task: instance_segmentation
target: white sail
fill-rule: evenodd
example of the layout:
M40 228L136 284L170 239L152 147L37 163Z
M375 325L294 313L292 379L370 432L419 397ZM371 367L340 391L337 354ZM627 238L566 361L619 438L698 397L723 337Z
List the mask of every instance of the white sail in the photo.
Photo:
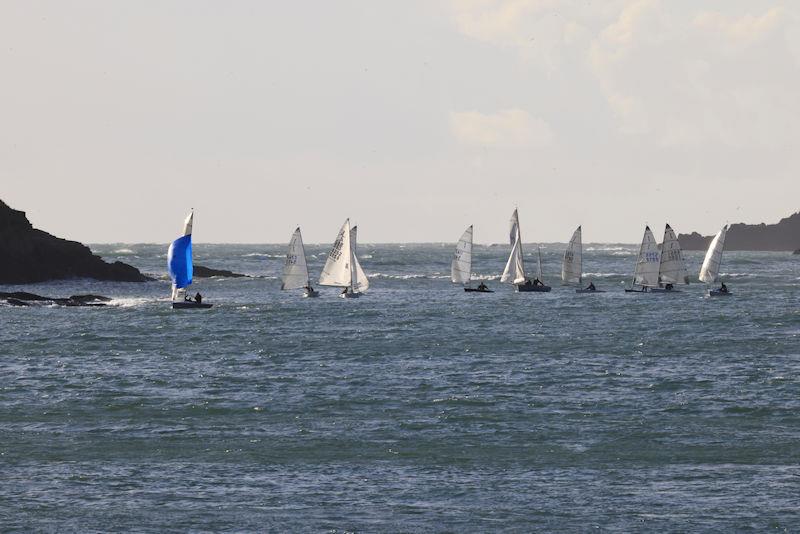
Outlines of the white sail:
M289 243L288 249L284 264L281 289L284 290L299 289L309 285L309 277L304 247L299 226L293 234Z
M369 287L369 281L359 262L357 255L357 226L353 226L350 232L350 239L354 270L354 274L352 286L355 292L365 292Z
M537 246L537 279L542 282L543 282L542 264L541 257L541 251L539 246Z
M635 285L654 287L658 285L658 276L660 261L660 255L658 250L658 246L652 233L648 225L645 230L636 265L633 283Z
M514 284L522 284L526 280L523 266L521 244L519 238L513 244L511 252L500 281L504 283L508 282Z
M562 264L562 281L564 284L581 283L582 273L582 231L580 225L575 231L572 236L565 252Z
M350 223L348 218L341 228L333 245L319 278L319 285L343 287L347 287L353 284L353 273L351 268L353 255L350 240Z
M708 249L703 263L699 275L700 280L706 283L711 284L717 281L719 277L722 255L724 248L724 244L728 227L725 225L715 236L711 242Z
M461 237L456 247L453 259L451 265L451 279L453 283L468 284L471 278L472 255L473 241L473 227L471 224L465 231Z
M193 209L188 216L186 218L184 222L184 236L193 234L192 233L193 221Z
M520 284L526 281L523 258L521 234L517 209L515 209L510 220L510 240L512 247L508 260L501 278L501 282L509 282L513 284Z
M662 244L659 271L659 283L664 284L690 283L684 260L682 256L680 245L673 229L667 224L665 228L664 236Z

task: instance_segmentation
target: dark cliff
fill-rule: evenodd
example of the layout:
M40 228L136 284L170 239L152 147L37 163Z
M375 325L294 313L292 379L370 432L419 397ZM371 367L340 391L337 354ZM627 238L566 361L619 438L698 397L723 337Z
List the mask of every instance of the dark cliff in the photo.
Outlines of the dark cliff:
M80 243L59 238L33 227L26 217L24 212L12 209L0 200L0 284L21 284L73 278L92 278L97 280L139 282L150 280L135 268L122 262L107 263L98 256L94 255L89 248Z
M800 248L800 212L780 220L777 224L764 224L750 225L742 223L730 225L725 242L725 250L766 251L792 251ZM696 232L689 234L679 234L678 239L683 250L705 250L714 236L703 236Z

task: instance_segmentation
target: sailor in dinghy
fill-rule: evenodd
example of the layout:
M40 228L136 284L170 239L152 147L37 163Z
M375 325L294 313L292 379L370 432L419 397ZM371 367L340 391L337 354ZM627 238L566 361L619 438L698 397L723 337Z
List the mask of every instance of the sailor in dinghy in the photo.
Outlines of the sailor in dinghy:
M712 240L705 256L699 275L699 279L709 285L718 281L722 284L719 289L707 288L707 296L711 297L724 296L730 296L731 293L725 283L720 280L720 272L722 255L724 250L724 243L728 227L726 224L715 236Z
M646 226L639 252L631 287L625 289L625 293L646 293L652 288L658 286L658 275L660 263L660 255L657 244L650 228ZM636 289L637 284L641 289Z
M473 237L473 227L471 224L462 235L457 244L451 264L451 281L454 283L459 283L464 285L464 291L472 293L489 293L493 292L483 281L475 288L468 286L471 280Z
M193 273L192 240L193 210L187 217L184 223L184 234L169 245L167 263L169 275L172 281L172 309L205 309L212 308L211 304L203 303L199 291L193 300L186 297L189 285L191 285Z
M539 249L538 260L538 275L536 279L539 282L535 284L525 274L523 258L521 234L517 209L514 209L510 223L510 234L509 236L512 248L506 265L500 281L504 283L513 283L517 292L549 292L552 288L542 283L541 258L541 254Z
M362 292L367 290L369 286L369 281L356 257L354 247L357 237L356 226L351 229L349 217L341 228L329 254L319 279L320 285L344 288L339 297L346 298L358 298Z
M575 284L579 285L575 290L576 293L582 294L603 293L604 291L598 290L592 282L585 288L583 288L582 279L582 227L578 226L571 238L565 251L562 263L562 284L566 285Z
M674 286L678 283L682 283L689 284L689 279L679 242L674 231L669 224L666 224L662 243L661 247L658 278L658 287L650 288L653 293L675 293L679 292Z
M303 297L318 297L319 293L313 289L309 276L304 246L300 229L298 226L293 234L289 244L284 266L281 289L285 290L298 289L302 288L304 290Z

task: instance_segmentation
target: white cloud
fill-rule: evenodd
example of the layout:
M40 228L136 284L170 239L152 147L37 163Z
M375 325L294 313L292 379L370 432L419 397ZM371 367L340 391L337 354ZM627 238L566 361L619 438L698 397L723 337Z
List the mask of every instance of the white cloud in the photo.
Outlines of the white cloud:
M475 111L457 112L451 113L450 120L452 134L462 143L467 145L510 149L543 148L551 144L553 136L550 126L540 118L531 116L527 111L520 109L510 109L491 114L486 114Z

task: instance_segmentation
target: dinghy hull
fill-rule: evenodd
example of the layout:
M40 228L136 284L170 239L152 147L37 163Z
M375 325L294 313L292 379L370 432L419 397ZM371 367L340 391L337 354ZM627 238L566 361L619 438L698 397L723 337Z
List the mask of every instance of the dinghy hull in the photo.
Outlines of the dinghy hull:
M314 298L319 297L319 292L313 290L309 291L310 290L304 290L303 297L306 298Z
M600 290L594 289L596 290L584 289L576 289L575 292L579 294L588 294L601 293L605 293L605 291L604 290Z
M707 294L710 297L725 297L730 296L733 294L729 291L724 292L719 290L709 290Z
M464 288L465 293L466 292L475 293L492 293L495 291L488 289L468 288Z
M212 304L191 302L185 301L187 302L172 302L172 309L207 309L212 307Z
M360 297L360 293L356 292L349 292L345 293L341 293L338 295L342 298L349 299L354 298L358 298Z
M523 284L518 284L515 286L517 292L551 292L551 286L541 285L543 286L530 284L531 285Z
M680 293L681 291L676 289L656 288L651 288L649 292L663 294Z

